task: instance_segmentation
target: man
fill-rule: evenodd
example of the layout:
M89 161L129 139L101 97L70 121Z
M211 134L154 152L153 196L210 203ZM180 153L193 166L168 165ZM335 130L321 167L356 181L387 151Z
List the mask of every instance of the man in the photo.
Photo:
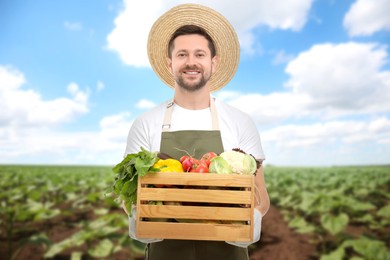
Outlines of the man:
M247 114L212 97L211 93L224 87L234 75L238 65L239 57L239 43L233 28L223 16L211 9L200 5L190 4L184 4L173 8L160 17L153 26L149 35L148 46L149 59L155 72L166 84L174 89L174 95L173 100L162 104L136 119L129 132L126 150L126 154L139 152L141 146L150 151L158 151L168 154L177 160L187 151L199 159L204 153L212 151L218 154L235 148L239 148L252 155L261 163L264 159L260 138L254 123ZM255 223L254 233L255 240L249 243L229 241L205 241L146 239L139 239L135 237L135 213L130 222L130 233L132 238L148 243L147 259L224 259L249 259L247 246L259 240L262 216L266 213L269 207L269 199L264 180L262 166L256 173L255 181L258 192L255 199Z

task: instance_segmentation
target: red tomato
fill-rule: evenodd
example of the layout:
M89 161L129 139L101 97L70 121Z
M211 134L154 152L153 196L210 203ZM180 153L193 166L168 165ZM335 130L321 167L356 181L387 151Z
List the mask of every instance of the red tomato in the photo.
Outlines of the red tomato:
M207 163L205 161L201 160L197 160L197 163L194 163L192 167L191 172L203 173L207 173L209 172Z
M217 156L218 155L214 152L209 152L205 154L204 154L201 159L202 160L206 162L208 167L210 164L211 159Z

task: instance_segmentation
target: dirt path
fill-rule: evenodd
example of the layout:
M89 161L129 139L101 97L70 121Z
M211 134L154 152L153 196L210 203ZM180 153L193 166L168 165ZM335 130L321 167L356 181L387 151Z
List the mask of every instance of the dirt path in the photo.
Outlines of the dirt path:
M293 231L289 228L287 222L284 221L280 212L273 206L271 206L262 223L262 232L260 241L255 246L251 248L250 255L251 260L267 259L274 260L294 260L317 259L314 256L316 250L315 245L309 243L310 236L300 234Z

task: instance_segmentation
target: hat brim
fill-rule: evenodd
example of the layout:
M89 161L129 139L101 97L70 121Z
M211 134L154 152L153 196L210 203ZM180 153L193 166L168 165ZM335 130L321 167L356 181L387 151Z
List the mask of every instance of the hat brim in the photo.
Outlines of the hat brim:
M213 92L223 88L234 76L238 67L240 56L240 47L238 38L233 27L226 18L219 13L212 9L198 4L183 4L175 7L163 14L153 25L149 33L147 49L150 63L154 71L163 82L170 87L174 89L174 79L168 67L167 59L168 51L168 43L173 33L179 28L185 25L195 25L204 29L210 36L213 40L218 58L218 63L216 71L212 76L209 82L210 91Z

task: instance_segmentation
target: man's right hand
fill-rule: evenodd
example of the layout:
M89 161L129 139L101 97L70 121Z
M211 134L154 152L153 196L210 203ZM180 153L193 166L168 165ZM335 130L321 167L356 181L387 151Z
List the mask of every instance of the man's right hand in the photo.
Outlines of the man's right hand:
M128 215L129 221L129 236L133 239L134 239L143 243L152 243L159 242L163 241L163 239L149 238L137 238L136 235L136 206L133 206L132 209L131 215L132 216ZM125 208L124 206L125 211L127 212Z

